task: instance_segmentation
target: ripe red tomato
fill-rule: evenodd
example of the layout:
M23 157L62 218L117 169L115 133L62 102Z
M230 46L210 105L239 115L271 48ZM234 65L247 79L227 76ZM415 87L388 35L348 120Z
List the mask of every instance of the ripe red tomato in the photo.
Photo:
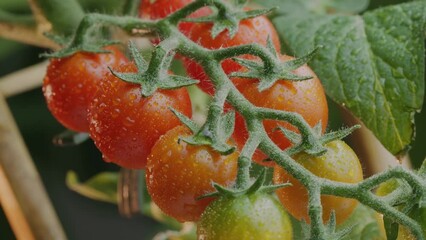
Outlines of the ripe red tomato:
M319 177L346 183L357 183L363 180L363 174L361 165L357 156L347 144L340 140L335 140L325 145L327 151L324 155L317 157L304 153L297 154L293 157L299 164ZM305 188L301 183L286 172L283 168L276 166L274 169L274 175L273 182L277 184L289 182L293 185L291 186L279 189L276 193L283 205L292 216L299 220L304 220L309 223L308 210L308 194ZM327 222L333 209L335 211L337 224L341 223L348 218L358 204L357 200L333 196L322 195L321 200L323 211L323 220Z
M255 43L266 46L268 37L269 36L278 52L280 52L280 43L278 35L272 23L264 16L261 16L244 20L240 22L238 31L232 39L228 36L228 31L221 32L214 40L211 35L213 24L209 23L199 23L194 25L191 29L189 37L195 42L208 49L217 49L241 45ZM210 94L214 92L213 86L200 65L191 59L185 59L184 64L189 76L195 79L200 80L199 87L206 92ZM222 67L226 74L240 70L241 66L230 59L227 59L222 62ZM244 55L243 58L250 59L255 59L255 57L250 55Z
M274 109L299 113L307 122L312 127L321 121L322 127L322 131L324 134L328 120L328 108L325 94L320 81L312 70L306 64L292 72L298 75L303 76L313 76L313 79L302 81L291 81L281 80L276 82L273 86L266 90L259 92L257 87L258 81L248 79L234 78L232 80L241 93L252 103L257 106ZM282 132L277 130L277 127L280 126L293 131L298 129L286 122L271 120L264 120L264 126L269 136L281 149L285 149L291 146L291 142L286 138ZM242 148L248 137L248 135L243 118L237 113L235 129L233 137L239 147ZM258 149L253 156L253 160L264 165L273 166L273 162L262 162L267 156ZM281 60L286 61L294 59L293 57L282 55Z
M109 46L106 49L112 52L108 54L103 54L87 53L81 52L65 58L52 59L49 64L43 84L43 92L49 109L54 116L61 124L70 129L82 132L88 132L89 128L89 124L87 118L88 105L92 100L99 84L102 80L105 74L109 72L108 66L114 68L128 61L126 57L115 47Z
M170 111L169 106L190 117L192 113L190 99L186 89L182 88L174 90L161 90L146 98L141 96L140 85L127 83L117 78L110 73L106 77L100 84L99 90L95 96L89 110L90 134L96 145L102 153L105 161L109 162L113 162L121 166L129 168L144 168L146 164L146 160L152 147L159 137L164 134L169 130L181 124L178 118ZM136 72L136 67L132 62L119 67L116 72Z
M190 136L190 130L183 126L179 126L168 132L160 138L154 146L148 159L146 171L146 179L147 187L152 199L164 213L182 222L187 221L197 221L204 210L214 198L205 198L200 200L196 200L197 197L214 191L212 182L227 186L233 183L236 177L238 152L235 152L229 155L222 155L208 146L196 146L190 145L183 141L179 141L179 137Z
M142 0L142 3L140 7L140 16L143 18L149 18L153 20L157 19L161 19L166 17L172 13L182 8L192 2L194 0L172 0L174 1L168 0ZM211 11L208 7L204 7L191 14L189 17L193 18L205 16L210 15ZM194 23L187 22L183 22L179 24L179 30L187 36L189 32Z
M277 239L284 240L288 240L293 239L291 222L288 216L276 198L270 194L260 193L245 195L237 197L221 197L210 204L202 215L197 227L197 231L198 239L209 240L221 240L225 239L236 240L247 240L252 239L273 240Z

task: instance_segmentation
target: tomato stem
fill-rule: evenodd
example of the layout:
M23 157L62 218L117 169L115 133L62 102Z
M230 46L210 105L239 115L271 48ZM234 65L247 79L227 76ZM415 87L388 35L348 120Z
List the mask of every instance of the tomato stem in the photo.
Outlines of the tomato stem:
M250 182L251 159L257 147L300 182L308 190L309 198L309 215L311 223L311 239L326 239L328 234L322 220L321 194L332 195L355 199L394 220L398 223L409 227L418 239L424 239L420 225L382 199L372 193L371 189L392 178L400 178L406 180L413 188L413 192L420 196L426 195L426 181L423 177L405 169L396 167L356 184L342 183L321 178L316 176L292 159L291 155L304 151L312 155L318 156L326 151L323 144L333 138L346 136L349 130L345 130L341 133L337 133L321 136L297 113L257 107L248 100L241 94L222 68L221 64L223 60L247 54L259 57L263 64L258 65L262 68L262 73L269 74L269 80L273 82L281 79L280 71L285 70L282 63L271 50L256 44L252 44L214 50L207 49L190 40L178 30L176 25L183 19L197 10L205 6L215 7L221 11L222 17L226 17L228 13L232 13L232 8L220 0L197 0L163 19L158 21L144 20L133 17L110 16L99 14L89 14L84 17L77 30L74 38L74 42L70 47L86 44L86 39L95 24L115 26L122 28L132 34L133 29L156 31L164 41L160 46L170 42L174 43L171 49L186 57L191 58L201 65L215 87L216 93L210 106L207 121L201 129L206 131L211 139L211 145L219 148L227 145L227 139L222 139L224 134L227 138L227 134L220 133L221 128L233 127L233 121L226 122L223 115L225 102L229 103L245 120L249 136L241 152L238 162L238 168L236 184L237 189L246 189ZM301 136L301 142L287 151L281 150L269 137L263 125L263 120L276 120L289 123L297 128ZM162 70L168 70L170 64L163 64L165 54L155 52L147 71L152 74L158 73Z

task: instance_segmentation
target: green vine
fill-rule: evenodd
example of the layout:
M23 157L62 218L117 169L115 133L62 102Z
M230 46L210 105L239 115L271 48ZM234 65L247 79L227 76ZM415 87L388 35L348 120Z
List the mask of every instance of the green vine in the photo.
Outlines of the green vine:
M371 191L380 184L392 178L403 179L410 185L417 201L424 203L426 196L426 181L424 177L400 167L396 167L371 177L357 184L347 184L319 178L301 166L290 157L294 154L303 151L313 155L321 155L326 151L323 144L350 134L358 126L340 131L319 135L316 128L311 128L299 114L258 107L249 102L237 89L221 67L221 61L232 58L249 69L242 77L260 78L259 90L266 89L278 80L283 78L298 81L311 78L307 76L297 77L290 72L307 62L314 53L310 53L304 57L283 63L276 54L270 43L268 47L255 44L212 50L206 49L191 41L179 31L176 26L180 21L198 21L195 19L186 19L190 14L203 7L208 6L216 8L216 14L197 20L201 21L214 21L216 33L227 29L230 35L234 34L241 19L256 16L252 11L244 15L241 10L220 0L197 0L163 19L157 21L145 20L128 16L114 16L98 14L88 14L84 16L68 46L57 52L50 54L51 57L65 57L79 51L103 52L102 46L111 42L94 43L90 34L99 26L116 26L132 34L134 29L147 30L157 33L163 41L154 49L153 56L148 66L138 63L137 53L132 51L139 70L136 77L114 73L123 80L141 83L144 97L150 95L158 88L175 88L194 83L188 80L179 81L173 77L168 77L167 70L170 66L172 55L177 53L193 59L202 65L215 87L216 91L209 109L206 123L198 128L192 121L177 113L176 114L194 133L193 137L183 140L193 144L208 144L223 154L228 154L234 150L226 142L230 134L223 130L233 126L233 113L224 113L224 105L226 101L245 118L249 136L238 159L238 171L236 183L233 189L226 189L216 185L217 191L242 192L252 187L250 177L251 159L256 149L260 149L306 187L309 193L309 215L311 224L310 239L327 239L329 232L322 220L321 194L332 195L355 199L400 224L408 227L417 239L425 239L420 225L406 215L396 209L388 198L378 197ZM292 147L283 151L269 138L262 123L266 119L284 121L296 126L301 135L282 130L289 139L301 139ZM235 58L244 54L250 54L258 57L262 62L254 62ZM402 198L404 194L400 193L395 199ZM231 24L224 26L224 20ZM153 79L159 79L154 84Z

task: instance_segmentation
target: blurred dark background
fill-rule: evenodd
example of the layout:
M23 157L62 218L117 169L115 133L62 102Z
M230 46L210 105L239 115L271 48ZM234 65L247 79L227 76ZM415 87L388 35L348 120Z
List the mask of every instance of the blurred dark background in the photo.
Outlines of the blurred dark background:
M57 147L52 144L52 137L65 129L52 117L46 106L40 89L36 89L7 99L16 121L38 170L51 200L69 239L77 239L81 240L90 239L152 239L156 232L165 229L152 219L140 216L129 219L120 216L116 205L94 201L81 196L67 188L65 184L65 178L67 171L72 170L78 173L79 177L83 181L103 171L118 171L117 167L102 161L101 156L91 141L87 141L79 146L71 147ZM28 46L5 40L0 39L0 77L40 61L39 54L46 50ZM410 154L416 167L421 162L426 154L426 110L416 116L417 130L417 137ZM87 9L99 11L113 12L121 1L111 0L103 0L99 5L97 0L81 0ZM25 0L0 0L0 9L18 13L30 13ZM0 239L15 239L13 233L1 208L0 209ZM330 104L331 121L330 128L336 129L342 126L339 116L333 104ZM381 1L372 1L371 8L401 2L397 0L383 0Z
M42 179L51 200L69 239L150 239L162 228L153 220L141 216L129 219L119 216L117 205L94 201L81 196L69 190L65 184L65 178L67 171L72 170L76 172L83 181L100 172L107 171L117 171L118 167L114 165L105 163L92 142L88 141L78 146L72 147L57 147L52 144L52 137L65 129L52 117L45 104L41 89L40 88L12 97L7 100L20 130ZM0 40L0 76L1 76L40 61L38 56L43 50ZM14 236L0 207L0 239L14 239ZM1 51L6 47L7 51Z

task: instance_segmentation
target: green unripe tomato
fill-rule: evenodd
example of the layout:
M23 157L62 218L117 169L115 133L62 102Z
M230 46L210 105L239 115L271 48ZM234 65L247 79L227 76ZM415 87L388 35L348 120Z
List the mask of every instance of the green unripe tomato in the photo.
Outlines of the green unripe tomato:
M290 220L288 216L277 199L270 194L257 193L236 197L221 197L210 204L202 215L198 225L197 234L199 240L287 240L292 239L292 228Z

